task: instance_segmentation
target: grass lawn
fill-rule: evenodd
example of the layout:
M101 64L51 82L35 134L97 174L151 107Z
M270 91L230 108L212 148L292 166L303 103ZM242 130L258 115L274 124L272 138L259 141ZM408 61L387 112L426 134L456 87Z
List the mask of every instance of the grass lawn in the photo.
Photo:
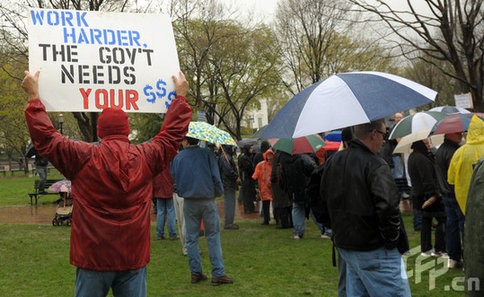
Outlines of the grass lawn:
M311 221L307 221L307 230L304 238L300 240L291 239L291 230L276 230L274 225L264 226L260 225L261 219L235 219L241 230L222 230L221 235L222 247L227 275L234 278L235 284L216 287L211 286L209 281L194 285L190 284L190 275L187 258L182 255L180 241L152 240L151 253L151 261L148 265L148 296L337 296L337 268L333 267L331 261L331 240L320 239L318 230ZM0 225L0 296L74 296L75 267L69 265L69 246L70 228L65 226L55 227L48 225ZM451 289L453 283L462 284L456 277L464 277L461 270L446 271L443 265L434 258L420 259L416 250L412 250L415 254L407 260L407 270L412 273L409 279L413 296L464 296L463 292L457 292ZM0 206L24 205L29 203L25 190L30 191L33 186L33 178L0 179ZM409 236L411 247L419 247L420 235L411 228L411 215L405 214L404 218ZM204 272L210 275L210 265L205 238L201 237L200 243ZM431 290L429 273L436 275L435 288ZM151 236L155 239L155 227L153 223ZM24 192L19 189L25 187Z

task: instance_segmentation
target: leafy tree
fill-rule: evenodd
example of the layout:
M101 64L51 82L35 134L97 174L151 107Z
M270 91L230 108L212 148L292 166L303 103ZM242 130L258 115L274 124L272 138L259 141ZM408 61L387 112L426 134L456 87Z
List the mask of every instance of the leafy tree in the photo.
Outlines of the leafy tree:
M436 67L422 60L416 60L403 69L403 76L428 87L439 92L432 106L438 106L448 105L452 106L455 105L454 94L456 93L457 87L453 82ZM439 64L441 68L446 68L451 71L452 66L444 61L438 61L438 60L433 63ZM428 105L417 109L424 110L429 109Z
M228 26L226 30L231 32L232 38L216 44L210 56L210 69L219 88L212 98L221 103L211 105L213 111L217 116L218 123L223 125L230 133L241 139L241 124L244 114L248 107L254 107L258 102L258 98L270 98L279 85L280 79L280 58L274 35L268 26L262 25L254 29L247 29L236 23Z
M16 65L22 69L27 69L28 51L26 42L27 38L27 33L25 25L26 19L24 12L29 8L73 9L77 10L104 11L125 11L129 6L129 0L123 0L45 0L7 1L0 1L0 20L1 28L0 32L4 41L1 46L8 46L9 50L3 52L7 53L0 66L2 70L15 79L21 81L23 77L23 73L14 73L9 70L9 65ZM89 142L97 141L97 123L98 113L74 112L73 114L76 120L83 139Z
M3 85L0 89L0 142L6 151L9 161L9 165L11 169L12 154L15 150L20 156L25 156L30 139L24 118L24 109L26 100L19 100L19 98L23 98L23 92L20 88L18 81L14 80L5 72L0 72L0 85ZM5 67L9 72L17 75L19 68L15 69L14 67ZM25 166L25 172L28 173L28 166ZM24 164L27 164L27 160L24 158Z

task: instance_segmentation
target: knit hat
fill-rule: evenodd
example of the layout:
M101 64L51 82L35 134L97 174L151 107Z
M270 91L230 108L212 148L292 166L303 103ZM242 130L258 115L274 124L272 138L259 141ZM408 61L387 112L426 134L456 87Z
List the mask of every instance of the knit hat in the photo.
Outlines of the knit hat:
M105 108L102 112L98 119L97 124L97 129L98 135L101 139L109 135L124 135L128 136L130 132L129 122L128 120L128 116L123 110L119 109L109 108Z

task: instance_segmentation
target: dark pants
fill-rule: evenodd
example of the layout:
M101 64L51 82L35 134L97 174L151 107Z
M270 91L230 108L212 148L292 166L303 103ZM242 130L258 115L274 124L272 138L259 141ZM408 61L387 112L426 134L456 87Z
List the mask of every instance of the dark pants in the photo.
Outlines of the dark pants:
M240 195L241 195L245 213L253 213L254 211L254 204L256 192L255 191L255 186L252 184L243 184L240 190Z
M282 228L292 228L292 222L291 207L285 207L283 208L277 208L278 219L279 219L281 229Z
M269 224L270 218L270 200L265 200L263 201L262 202L263 211L264 219L264 223L265 223Z
M455 198L451 197L444 196L443 200L445 207L447 217L446 224L446 232L445 230L447 250L450 259L457 261L461 261L462 255L462 250L461 243L464 237L464 216Z
M421 251L424 252L428 251L432 249L431 237L432 229L432 217L422 216L421 239ZM437 221L437 224L435 232L435 245L434 247L436 252L446 252L445 243L445 223L446 217L436 217Z

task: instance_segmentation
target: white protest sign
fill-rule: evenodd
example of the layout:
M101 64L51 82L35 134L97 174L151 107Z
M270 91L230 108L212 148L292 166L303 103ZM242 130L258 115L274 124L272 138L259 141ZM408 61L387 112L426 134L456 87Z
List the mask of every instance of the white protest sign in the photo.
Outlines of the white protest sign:
M471 93L466 93L464 94L460 94L454 95L455 101L455 106L457 107L464 108L468 108L473 109L473 103Z
M100 111L107 107L120 108L127 112L164 113L175 97L174 84L171 76L179 74L179 64L171 22L168 16L160 14L111 13L90 11L31 9L28 16L29 54L29 68L32 73L40 69L39 88L40 96L48 111L68 111L77 112Z

